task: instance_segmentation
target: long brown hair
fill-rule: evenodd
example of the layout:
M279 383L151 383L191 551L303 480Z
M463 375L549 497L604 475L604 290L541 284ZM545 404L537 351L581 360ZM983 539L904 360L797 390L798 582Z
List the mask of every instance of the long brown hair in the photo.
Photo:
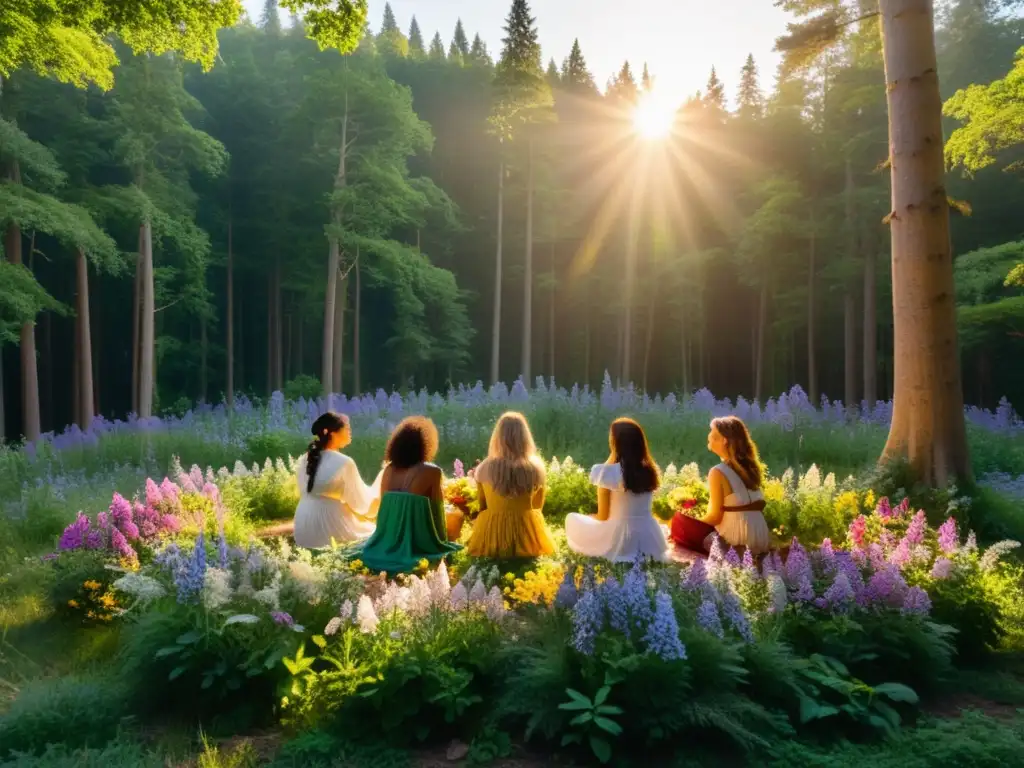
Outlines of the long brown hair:
M621 466L624 489L636 494L641 494L655 491L660 485L660 470L650 453L646 436L641 426L634 420L627 418L618 418L612 424L610 430L610 439L617 463Z
M327 411L319 416L311 425L311 433L315 436L308 447L306 455L307 493L311 493L314 485L316 474L323 452L326 448L332 435L337 432L349 426L349 421L346 415L331 411Z
M761 489L763 478L762 467L757 448L744 422L736 416L730 415L713 419L711 424L726 441L728 457L727 462L737 473L747 488L751 490Z
M531 492L545 484L545 468L540 458L526 418L518 412L507 412L499 418L492 433L487 457L475 471L476 481L489 483L504 498L514 498Z

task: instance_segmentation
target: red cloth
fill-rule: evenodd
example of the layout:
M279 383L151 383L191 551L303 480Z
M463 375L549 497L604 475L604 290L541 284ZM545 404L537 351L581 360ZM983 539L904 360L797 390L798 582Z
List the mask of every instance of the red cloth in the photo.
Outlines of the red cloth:
M714 527L696 519L677 512L672 520L670 537L674 543L681 547L697 552L708 553L704 543L707 537L715 531Z

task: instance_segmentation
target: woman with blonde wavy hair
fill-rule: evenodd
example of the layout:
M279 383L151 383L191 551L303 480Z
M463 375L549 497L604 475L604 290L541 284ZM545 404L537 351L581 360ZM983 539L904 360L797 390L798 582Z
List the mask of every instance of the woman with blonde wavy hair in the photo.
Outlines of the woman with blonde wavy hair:
M545 467L539 456L526 418L521 413L509 412L499 418L491 436L487 458L477 467L474 474L478 487L481 512L474 526L467 551L473 557L510 558L531 558L553 553L554 546L541 513L545 495Z

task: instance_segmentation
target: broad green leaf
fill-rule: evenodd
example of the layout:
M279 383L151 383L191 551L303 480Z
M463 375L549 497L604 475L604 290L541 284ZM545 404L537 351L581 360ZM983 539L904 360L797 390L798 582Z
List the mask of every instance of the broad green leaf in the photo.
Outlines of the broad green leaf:
M585 712L578 715L571 720L570 721L570 725L576 726L579 725L583 725L592 721L594 716L591 712Z
M874 694L885 696L894 701L913 704L918 704L919 698L915 691L906 685L898 683L883 683L874 688Z
M607 718L598 716L594 718L595 724L604 731L616 736L622 734L622 727L616 722Z
M612 754L612 750L608 741L598 736L593 735L589 737L589 743L594 754L603 765L610 761Z

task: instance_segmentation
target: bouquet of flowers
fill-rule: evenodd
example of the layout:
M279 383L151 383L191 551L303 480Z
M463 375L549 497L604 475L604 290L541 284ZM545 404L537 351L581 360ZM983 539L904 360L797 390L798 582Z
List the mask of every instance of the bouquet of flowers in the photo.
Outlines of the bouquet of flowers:
M676 512L694 518L702 518L707 512L707 507L709 499L709 493L705 484L699 480L682 484L669 493L670 506Z
M446 480L443 491L445 502L469 516L475 516L479 511L479 503L475 485L470 478L464 476Z

